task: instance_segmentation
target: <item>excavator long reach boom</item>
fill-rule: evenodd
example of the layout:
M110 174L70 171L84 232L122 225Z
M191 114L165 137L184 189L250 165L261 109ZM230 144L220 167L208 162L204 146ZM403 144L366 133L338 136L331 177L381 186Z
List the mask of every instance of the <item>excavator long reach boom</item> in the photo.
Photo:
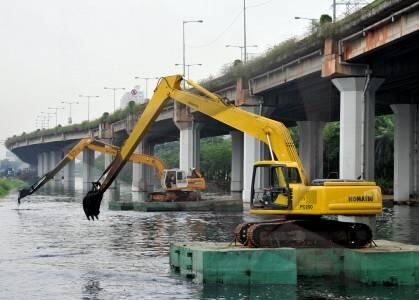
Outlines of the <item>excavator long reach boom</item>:
M291 161L297 164L302 180L306 181L303 168L295 147L288 131L282 123L245 111L225 102L221 97L208 91L191 80L187 80L188 84L193 87L204 96L192 93L188 91L182 90L180 86L183 79L181 75L172 75L174 76L162 77L152 97L130 135L117 155L112 163L107 175L101 184L89 192L85 197L83 203L87 218L97 217L103 193L107 190L147 131L147 130L159 114L165 102L170 99L188 106L238 130L244 132L269 145L276 158L281 161Z
M89 149L103 154L115 156L119 152L119 147L96 140L92 138L83 138L75 145L53 169L46 173L28 188L21 189L19 192L18 199L19 205L21 200L21 199L34 193L57 175L64 167L67 163L73 160L85 149ZM156 157L144 154L134 153L129 158L129 160L135 163L139 163L148 165L154 167L159 178L163 177L165 167L162 161Z
M284 245L322 245L337 244L350 247L361 247L371 241L372 236L370 228L366 225L357 223L346 223L320 219L324 215L354 215L371 216L382 213L382 200L380 188L373 182L354 180L319 180L309 183L291 137L287 128L280 122L245 111L229 103L219 96L210 92L191 80L185 80L193 88L193 92L181 89L182 76L175 75L161 78L152 97L131 133L111 164L104 180L98 183L83 199L83 207L88 219L97 218L103 194L115 178L160 112L165 102L170 99L187 106L235 129L247 134L264 143L269 147L271 159L255 162L252 181L251 194L251 214L286 215L288 219L265 222L247 223L240 224L236 230L236 238L244 244L254 247L274 247Z

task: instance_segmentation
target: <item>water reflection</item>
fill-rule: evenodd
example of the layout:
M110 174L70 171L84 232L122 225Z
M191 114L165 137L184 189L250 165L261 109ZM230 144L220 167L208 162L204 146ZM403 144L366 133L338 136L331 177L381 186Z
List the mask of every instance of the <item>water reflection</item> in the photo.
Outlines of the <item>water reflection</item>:
M0 201L0 219L2 223L0 255L0 280L1 298L12 299L28 297L35 299L56 299L65 297L71 299L204 299L419 299L418 289L409 287L397 288L370 287L350 282L344 283L338 280L301 278L297 286L264 286L248 288L239 287L205 286L194 284L170 272L168 259L169 243L176 241L231 241L234 227L241 221L256 218L245 213L178 212L150 213L127 211L108 211L106 202L102 207L99 221L91 222L86 220L81 208L82 190L77 188L70 190L54 185L43 188L40 192L27 198L18 210L16 203L16 194ZM378 220L378 237L404 242L419 244L419 237L415 234L419 229L419 207L396 206L385 210ZM110 189L105 201L132 201L130 186L121 186L119 194Z
M86 279L86 282L82 289L82 299L90 300L91 299L103 299L103 296L101 296L101 292L103 289L100 285L100 281L97 280L95 275L94 274L92 279L90 274Z
M417 287L393 287L373 286L369 286L350 281L344 281L331 278L324 279L320 278L306 278L300 281L297 295L298 299L418 299L419 295L419 291Z

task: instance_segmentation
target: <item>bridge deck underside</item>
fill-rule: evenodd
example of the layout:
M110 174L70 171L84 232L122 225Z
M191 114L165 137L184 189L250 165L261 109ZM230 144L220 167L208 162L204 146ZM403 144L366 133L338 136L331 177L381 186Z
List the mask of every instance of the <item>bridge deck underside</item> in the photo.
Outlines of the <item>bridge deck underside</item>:
M381 85L376 94L376 111L377 115L392 113L389 105L404 103L419 103L419 33L415 32L409 35L358 56L349 62L356 63L369 64L372 71L372 76L385 78L385 82ZM312 120L325 121L338 121L340 113L340 94L331 82L330 78L322 78L319 71L271 88L260 93L264 101L264 112L271 118L282 121L288 126L294 126L296 121ZM35 144L14 148L13 152L26 162L35 165L37 160L37 153L48 151L62 151L67 148L71 148L78 140L73 139L61 141ZM151 127L147 135L149 142L157 144L173 141L179 139L179 131L169 113L167 112L161 117ZM200 134L202 138L212 136L228 134L231 128L209 118L201 113L195 112L194 117L195 121L205 124ZM111 142L117 145L121 146L128 135L126 129L115 132Z
M372 77L381 77L386 80L376 93L376 115L391 114L390 104L403 103L419 103L419 33L415 33L397 41L365 54L349 62L356 63L369 64L372 71ZM297 121L305 120L332 121L338 121L340 113L340 96L338 91L331 82L330 78L322 78L319 71L260 93L264 100L264 106L268 108L270 118L282 121L288 125L293 125Z

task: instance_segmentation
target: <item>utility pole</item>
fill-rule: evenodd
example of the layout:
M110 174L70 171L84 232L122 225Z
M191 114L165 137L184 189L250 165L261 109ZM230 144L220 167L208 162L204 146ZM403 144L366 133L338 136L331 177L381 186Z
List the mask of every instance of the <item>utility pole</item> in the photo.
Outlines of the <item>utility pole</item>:
M352 13L354 9L357 9L359 5L369 4L367 3L369 2L365 1L346 0L339 2L338 2L335 0L333 0L332 8L333 10L333 22L336 22L336 17L337 5L345 5L346 7L346 15L348 15Z

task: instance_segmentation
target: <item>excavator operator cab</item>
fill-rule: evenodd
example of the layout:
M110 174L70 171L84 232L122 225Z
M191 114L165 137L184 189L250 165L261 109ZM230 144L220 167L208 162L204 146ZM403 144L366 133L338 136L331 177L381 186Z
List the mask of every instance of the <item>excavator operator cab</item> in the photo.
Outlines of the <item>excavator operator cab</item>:
M292 189L291 184L301 183L301 179L297 168L287 166L283 164L274 163L266 161L255 163L253 172L251 196L251 207L254 208L279 209L291 209L292 205Z
M177 189L186 188L188 184L187 179L187 177L185 171L177 169L170 169L164 171L164 175L162 179L162 186L167 189Z

